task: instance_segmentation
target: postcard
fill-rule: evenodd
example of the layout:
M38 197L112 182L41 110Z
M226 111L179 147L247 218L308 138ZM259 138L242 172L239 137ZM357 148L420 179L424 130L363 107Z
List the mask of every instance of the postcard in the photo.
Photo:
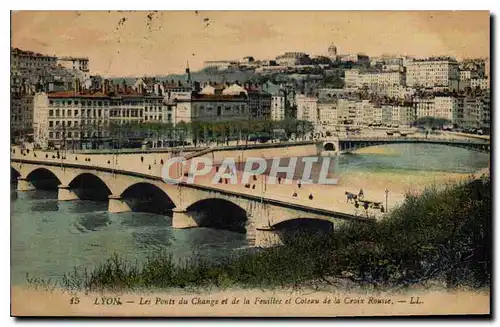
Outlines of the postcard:
M17 11L11 13L10 163L11 167L11 316L178 317L335 317L443 315L489 315L492 257L490 45L490 12L481 11Z

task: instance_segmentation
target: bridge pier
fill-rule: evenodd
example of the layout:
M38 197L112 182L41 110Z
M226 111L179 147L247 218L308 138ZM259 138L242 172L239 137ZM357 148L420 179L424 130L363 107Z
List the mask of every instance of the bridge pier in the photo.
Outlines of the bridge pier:
M78 200L79 198L77 194L72 190L70 188L68 185L58 185L58 201L67 201Z
M17 191L29 191L34 190L36 189L34 185L28 180L26 178L18 177L17 182Z
M270 227L266 227L262 228L257 228L256 230L255 241L255 246L258 247L264 248L276 246L283 245L283 242L280 237L277 231L274 229Z
M118 195L111 195L107 198L109 199L108 206L108 212L113 213L115 213L130 212L131 210L130 206Z
M198 224L189 213L186 209L182 208L175 208L173 209L172 210L173 214L172 219L172 228L179 229L184 229L189 228L198 227Z

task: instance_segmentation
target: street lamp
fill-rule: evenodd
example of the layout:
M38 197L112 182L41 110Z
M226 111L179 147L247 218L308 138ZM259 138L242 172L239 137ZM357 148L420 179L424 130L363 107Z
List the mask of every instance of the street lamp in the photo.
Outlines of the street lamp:
M387 189L385 189L386 199L386 205L385 209L387 213L388 210L388 198L389 190Z

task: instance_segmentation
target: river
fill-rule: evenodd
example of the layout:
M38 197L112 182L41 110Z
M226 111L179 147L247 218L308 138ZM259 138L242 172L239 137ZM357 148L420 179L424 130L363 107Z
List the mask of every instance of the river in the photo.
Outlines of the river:
M27 282L26 275L45 278L58 279L65 273L73 271L74 266L92 268L116 252L131 260L143 261L149 253L165 250L169 252L177 259L188 259L198 255L206 259L215 260L250 248L245 234L208 228L197 228L180 230L171 228L171 218L155 214L134 212L115 214L107 213L107 202L81 201L57 202L57 191L38 190L26 192L17 192L11 183L11 280L13 285L21 285ZM471 173L488 166L489 155L462 149L426 144L396 144L380 147L378 151L341 156L332 167L336 173L366 173L369 179L369 172L407 175L410 172L417 175L431 172L439 174L446 173Z

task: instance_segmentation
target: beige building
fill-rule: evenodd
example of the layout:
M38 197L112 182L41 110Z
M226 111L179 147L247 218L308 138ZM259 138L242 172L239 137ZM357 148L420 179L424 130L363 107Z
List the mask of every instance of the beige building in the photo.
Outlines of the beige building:
M297 116L297 120L304 120L312 122L314 124L316 124L318 120L318 100L316 97L312 97L301 94L297 95L296 94Z
M30 51L24 51L20 49L16 48L11 48L11 71L17 71L27 69L31 70L34 69L47 68L56 66L57 61L57 57L45 55L38 53Z
M272 95L271 102L271 119L275 121L279 121L285 119L285 97L281 95Z
M65 68L70 70L74 70L84 72L89 72L89 59L86 57L72 57L66 56L68 57L61 57L57 58L57 64Z
M322 100L323 101L318 101L317 105L318 113L318 124L325 126L330 126L338 124L338 119L337 100L330 100L326 101Z
M110 125L115 124L120 124L158 122L168 123L167 112L172 109L163 105L163 97L155 96L146 96L135 93L96 92L92 93L84 92L65 91L50 93L37 93L34 97L34 110L33 114L34 142L43 148L51 147L84 148L96 147L111 142ZM174 115L170 114L170 120Z
M175 115L176 113L175 120L176 124L182 122L190 123L196 121L215 122L222 121L241 120L248 119L249 115L248 103L246 95L233 95L211 94L193 94L190 99L178 99L176 102Z
M474 89L478 87L483 90L488 89L490 88L489 79L485 78L481 79L471 79L470 82L470 86L473 90Z
M357 69L345 70L345 82L346 86L351 87L360 87L364 86L373 87L381 86L404 85L405 83L405 76L403 72L397 71L370 72L361 72Z
M406 80L406 85L413 87L421 86L422 87L431 87L440 86L453 87L453 82L457 82L460 78L459 66L455 59L448 58L428 58L430 59L418 60L414 60L407 65Z

